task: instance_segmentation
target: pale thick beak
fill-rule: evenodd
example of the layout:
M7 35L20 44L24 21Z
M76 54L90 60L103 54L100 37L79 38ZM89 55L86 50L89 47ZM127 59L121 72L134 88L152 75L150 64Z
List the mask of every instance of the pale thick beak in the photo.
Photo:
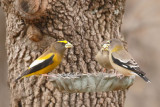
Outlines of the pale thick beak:
M105 44L102 46L102 50L107 51L108 51L109 44Z
M73 46L70 42L67 42L66 46L65 44L65 48L72 48Z

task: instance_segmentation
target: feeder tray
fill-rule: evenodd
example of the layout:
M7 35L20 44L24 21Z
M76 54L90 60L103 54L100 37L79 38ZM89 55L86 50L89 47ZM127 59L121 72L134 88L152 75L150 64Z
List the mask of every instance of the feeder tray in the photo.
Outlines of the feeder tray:
M55 74L49 75L49 81L53 83L54 87L58 89L59 91L64 92L75 93L80 92L78 93L85 92L104 92L118 90L123 90L128 88L132 85L135 78L135 76L126 76L122 78L119 78L115 75L117 74L107 73L96 73L78 74L73 74L69 73L67 74Z

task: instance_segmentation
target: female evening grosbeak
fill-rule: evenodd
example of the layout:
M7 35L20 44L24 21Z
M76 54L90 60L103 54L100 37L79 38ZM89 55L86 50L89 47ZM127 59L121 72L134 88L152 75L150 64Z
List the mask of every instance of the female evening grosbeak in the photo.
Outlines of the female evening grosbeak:
M146 82L150 82L150 80L146 77L144 72L141 70L139 66L136 62L124 47L123 43L120 40L116 39L113 39L109 40L105 45L104 43L103 48L106 48L104 49L109 51L109 59L110 63L115 70L119 72L125 76L137 75L144 79Z
M58 66L61 62L64 55L64 53L67 47L68 48L72 48L73 46L72 44L65 40L63 41L58 41L56 42L52 45L51 46L48 50L39 57L32 63L31 64L27 70L21 74L22 75L18 77L15 81L16 81L22 78L27 77L34 75L36 75L45 74L50 72Z
M110 64L109 57L109 52L107 48L106 49L107 46L106 45L108 44L104 44L101 49L100 49L95 57L95 59L103 68L104 66L104 72L107 70L105 69L110 70L108 69L113 69L112 65Z

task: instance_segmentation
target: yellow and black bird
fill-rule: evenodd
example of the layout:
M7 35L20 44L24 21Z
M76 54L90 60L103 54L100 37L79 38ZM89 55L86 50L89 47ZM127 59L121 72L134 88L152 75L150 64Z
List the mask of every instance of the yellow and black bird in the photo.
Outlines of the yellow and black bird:
M65 53L66 48L71 48L74 46L71 43L65 40L63 41L58 41L51 45L51 47L39 57L32 63L31 64L26 71L21 74L15 81L16 81L22 78L27 77L34 75L36 75L45 74L50 72L58 66L61 62L64 56L64 51Z

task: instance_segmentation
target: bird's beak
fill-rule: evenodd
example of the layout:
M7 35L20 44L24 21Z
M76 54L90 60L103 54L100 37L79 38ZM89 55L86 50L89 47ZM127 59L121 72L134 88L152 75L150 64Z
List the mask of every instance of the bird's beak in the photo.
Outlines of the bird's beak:
M107 51L108 51L109 44L105 44L102 46L102 50Z
M66 46L65 44L65 48L72 48L73 46L70 42L67 42Z

